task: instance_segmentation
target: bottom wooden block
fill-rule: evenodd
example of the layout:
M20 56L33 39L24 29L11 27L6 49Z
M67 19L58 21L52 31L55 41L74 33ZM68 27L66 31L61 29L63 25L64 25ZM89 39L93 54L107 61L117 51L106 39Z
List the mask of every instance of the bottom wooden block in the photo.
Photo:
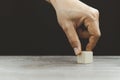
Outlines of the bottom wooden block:
M93 61L93 52L91 51L82 51L80 55L77 55L77 63L92 63Z

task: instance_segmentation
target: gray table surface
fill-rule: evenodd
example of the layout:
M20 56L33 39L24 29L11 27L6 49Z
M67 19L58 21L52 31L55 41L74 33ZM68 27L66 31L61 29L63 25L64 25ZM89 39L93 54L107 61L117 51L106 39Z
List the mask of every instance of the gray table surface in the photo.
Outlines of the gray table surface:
M0 56L0 80L120 80L120 56L94 56L94 62L91 64L77 64L76 61L76 56Z

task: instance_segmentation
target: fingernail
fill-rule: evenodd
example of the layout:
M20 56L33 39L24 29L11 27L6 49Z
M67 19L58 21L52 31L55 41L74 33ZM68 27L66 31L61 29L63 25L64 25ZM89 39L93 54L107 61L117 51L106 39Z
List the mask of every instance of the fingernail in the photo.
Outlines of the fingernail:
M76 55L79 55L80 53L80 49L76 48L74 48L74 51Z

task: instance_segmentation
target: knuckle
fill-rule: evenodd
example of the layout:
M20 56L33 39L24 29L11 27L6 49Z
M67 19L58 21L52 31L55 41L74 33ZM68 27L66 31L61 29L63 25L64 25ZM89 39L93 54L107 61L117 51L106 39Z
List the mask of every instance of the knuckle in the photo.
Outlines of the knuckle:
M98 9L94 9L94 13L95 15L99 15L99 10Z
M91 13L90 16L91 20L97 20L99 17L99 10L97 9L92 9L90 13Z
M65 31L68 31L69 27L68 26L64 26L61 28Z
M78 47L78 41L77 41L73 40L75 41L70 41L71 44L73 48L76 47Z
M95 34L94 35L95 38L100 38L101 37L101 33L97 33Z

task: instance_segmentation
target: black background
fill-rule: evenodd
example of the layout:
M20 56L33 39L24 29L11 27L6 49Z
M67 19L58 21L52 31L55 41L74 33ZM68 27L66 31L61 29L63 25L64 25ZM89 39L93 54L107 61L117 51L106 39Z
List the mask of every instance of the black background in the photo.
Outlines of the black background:
M60 27L57 22L56 15L53 7L48 3L47 3L43 0L1 0L0 3L0 55L74 55L73 51L64 33ZM99 42L94 50L94 54L97 55L120 55L120 46L119 48L120 42L120 24L119 20L120 16L120 12L119 8L120 6L118 0L81 0L87 4L96 8L100 11L100 27L102 34L101 38L99 41ZM85 42L83 42L84 47L85 46Z

